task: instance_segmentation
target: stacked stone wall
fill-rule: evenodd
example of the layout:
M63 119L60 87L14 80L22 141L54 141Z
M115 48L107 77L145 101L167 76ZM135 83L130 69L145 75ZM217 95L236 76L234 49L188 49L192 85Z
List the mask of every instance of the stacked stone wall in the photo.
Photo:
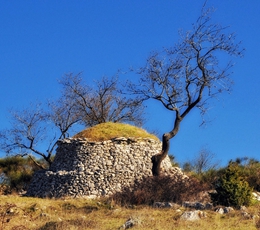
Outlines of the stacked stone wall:
M121 190L123 187L131 185L134 181L145 177L152 176L151 169L152 168L151 157L161 151L161 142L150 139L118 138L112 140L100 142L93 142L86 139L70 139L59 140L54 161L49 170L37 171L27 192L27 196L46 197L64 197L68 196L73 197L109 195ZM175 174L179 174L183 175L181 171L177 168L172 168L169 156L162 162L162 166L165 171L175 171Z

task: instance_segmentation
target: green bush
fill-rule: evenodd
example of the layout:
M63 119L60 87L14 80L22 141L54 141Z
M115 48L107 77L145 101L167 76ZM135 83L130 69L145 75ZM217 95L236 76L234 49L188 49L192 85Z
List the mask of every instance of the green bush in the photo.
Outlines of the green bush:
M224 169L220 175L219 179L215 182L214 186L216 191L216 193L211 193L211 198L214 205L218 205L231 206L237 208L244 205L246 206L250 205L252 198L252 190L253 190L249 185L247 181L243 180L241 169L241 168L237 163L233 162L231 162L228 166L228 167Z
M249 159L246 163L245 165L241 165L242 168L243 166L242 175L248 183L249 183L250 187L254 188L254 190L260 191L260 164L257 160L251 159Z
M3 193L18 192L22 190L26 190L30 182L33 175L36 170L39 170L39 167L29 158L25 158L17 156L18 157L12 157L0 158L0 173L2 176L2 180L0 181L1 187L1 192Z

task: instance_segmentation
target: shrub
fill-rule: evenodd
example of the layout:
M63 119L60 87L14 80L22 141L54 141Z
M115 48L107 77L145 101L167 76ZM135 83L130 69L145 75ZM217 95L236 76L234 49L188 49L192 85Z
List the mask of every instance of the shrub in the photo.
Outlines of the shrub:
M210 190L214 189L214 185L215 183L218 179L221 172L221 169L218 170L214 169L210 169L208 170L203 172L199 174L195 172L190 172L186 174L190 176L191 177L193 177L198 178L196 179L200 181L201 185L202 184Z
M1 185L2 190L1 192L3 193L18 192L22 190L26 190L30 182L34 172L39 169L30 158L23 158L19 156L15 156L17 157L11 157L1 158L0 161L0 174L2 175L2 179L0 183Z
M119 192L112 196L113 200L117 203L121 205L139 205L143 204L147 205L151 205L155 202L172 202L181 204L185 201L189 200L197 200L199 193L205 190L205 187L195 178L184 179L177 180L169 176L160 176L158 177L147 177L140 181L136 181L133 186L123 188L121 192Z
M250 205L252 197L252 189L249 185L247 181L242 180L241 174L241 168L237 163L233 162L231 162L226 169L223 170L219 178L215 183L214 188L215 186L216 193L212 193L210 194L214 205L218 205L231 206L237 208L244 205L246 206Z
M249 159L247 163L245 165L241 165L242 169L243 167L242 174L242 175L248 183L249 183L250 187L254 188L254 190L260 191L260 164L257 160L251 159Z

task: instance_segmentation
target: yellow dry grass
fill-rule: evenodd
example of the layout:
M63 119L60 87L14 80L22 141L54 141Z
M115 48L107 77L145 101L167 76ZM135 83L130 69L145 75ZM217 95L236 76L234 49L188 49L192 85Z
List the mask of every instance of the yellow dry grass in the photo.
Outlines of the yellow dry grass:
M107 200L70 199L42 199L26 197L12 196L0 196L0 229L11 230L31 229L34 230L75 230L96 229L100 230L119 229L129 218L133 218L137 223L132 229L136 229L149 230L153 229L162 230L184 230L188 229L199 230L211 230L215 229L228 230L242 229L249 230L258 229L259 225L259 218L249 219L243 217L240 211L235 211L229 214L221 215L211 211L206 211L206 217L198 221L186 221L180 220L180 216L185 211L182 207L180 210L170 209L157 209L147 206L143 206L131 208L127 208L114 205ZM259 205L249 209L249 213L257 215L259 211Z
M156 136L149 133L145 130L128 124L119 123L107 122L108 123L103 123L86 129L80 132L73 137L76 138L86 138L92 141L103 141L108 140L119 137L124 137L129 138L127 137L140 138L152 138L150 139L159 140Z

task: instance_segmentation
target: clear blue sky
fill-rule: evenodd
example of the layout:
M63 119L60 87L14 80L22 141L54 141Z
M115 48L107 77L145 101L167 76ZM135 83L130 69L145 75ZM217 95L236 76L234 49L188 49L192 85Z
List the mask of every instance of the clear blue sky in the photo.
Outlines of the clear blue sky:
M88 83L105 75L110 76L116 73L118 69L127 69L131 66L137 67L142 66L151 51L171 46L178 40L178 29L188 30L197 18L204 0L141 0L86 1L80 0L44 0L8 1L0 0L0 109L1 129L9 127L8 108L20 109L28 106L30 102L40 101L59 96L59 86L56 80L66 73L71 72L76 73L83 71L84 78ZM207 116L213 121L203 128L199 127L200 119L197 113L193 112L182 122L180 131L176 137L171 140L171 152L179 163L191 159L204 147L216 154L216 158L225 164L232 158L248 156L260 160L259 154L260 146L260 102L258 94L260 82L260 66L259 62L260 48L259 44L260 38L260 0L254 0L243 1L231 0L222 1L216 0L208 0L208 6L214 6L217 10L213 16L213 21L232 26L230 30L236 32L238 39L242 41L246 50L244 59L238 59L232 77L235 82L232 95L224 95L217 101L212 101L212 107ZM156 130L161 134L171 130L173 122L173 115L155 102L150 102L147 113L147 122L144 127L148 130Z

